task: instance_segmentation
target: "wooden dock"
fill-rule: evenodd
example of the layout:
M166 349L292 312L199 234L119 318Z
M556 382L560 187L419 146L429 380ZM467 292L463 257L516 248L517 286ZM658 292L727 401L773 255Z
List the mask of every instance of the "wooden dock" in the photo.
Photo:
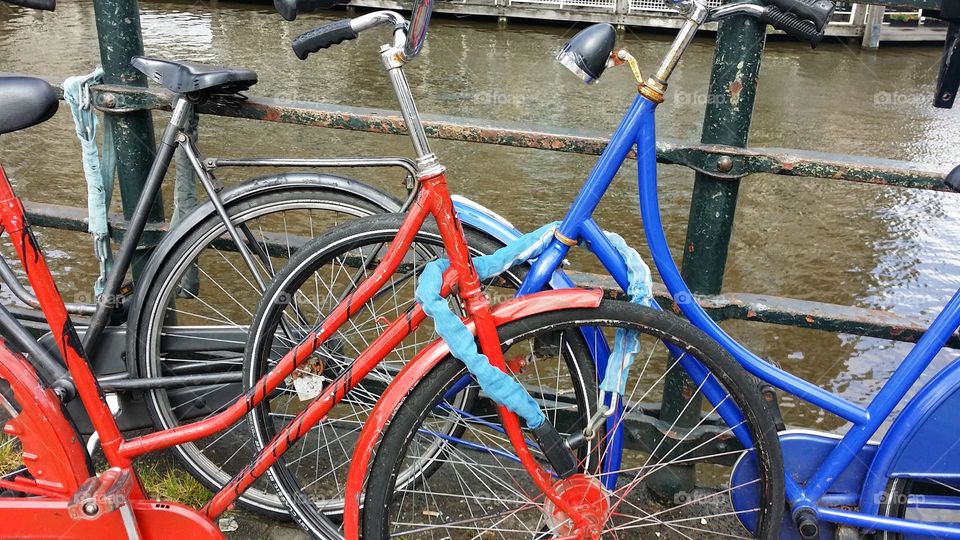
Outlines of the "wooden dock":
M585 22L608 22L616 25L653 28L679 28L682 22L661 0L437 0L434 4L434 12L462 16L478 16L496 18L502 22L507 22L512 19L525 20ZM909 41L914 42L944 42L946 28L926 24L927 20L920 19L921 12L905 12L919 19L916 26L894 26L888 22L882 22L879 38L881 42ZM860 40L865 36L869 11L864 4L838 4L834 19L827 29L827 35ZM387 0L352 0L351 5L365 8L402 10L409 8L409 1ZM899 13L879 13L881 20L886 20ZM708 31L714 31L717 23L709 23L702 28ZM719 5L721 0L708 0L709 5ZM774 34L781 33L768 27L768 31Z

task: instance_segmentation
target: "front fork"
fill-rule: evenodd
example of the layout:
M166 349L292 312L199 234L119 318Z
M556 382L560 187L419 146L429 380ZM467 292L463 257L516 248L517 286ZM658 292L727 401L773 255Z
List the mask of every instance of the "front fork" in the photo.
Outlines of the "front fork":
M421 183L431 182L434 186L428 205L437 222L445 248L450 258L450 268L457 276L458 291L467 312L476 322L477 335L481 350L495 367L508 373L499 338L488 301L481 288L480 280L470 258L460 222L457 218L447 186L444 170L432 152L410 89L402 68L405 60L401 50L386 45L381 48L381 61L388 74L417 157L418 179ZM506 432L524 467L536 484L561 511L572 517L578 530L586 532L588 523L573 507L562 500L553 486L551 476L539 466L527 447L517 415L500 406L499 410ZM552 423L546 420L540 428L532 430L546 456L559 474L568 476L575 471L577 464L571 450L565 446ZM550 440L560 442L552 448L540 440L544 432ZM569 462L573 463L573 471L564 471L571 468Z
M441 172L440 179L433 179L443 186L435 191L431 202L432 212L437 220L442 238L450 259L450 269L456 274L459 294L468 315L475 321L477 338L482 352L497 369L509 373L502 351L499 337L488 299L482 290L480 279L470 258L468 248L465 242L461 224L457 218ZM521 463L535 484L558 509L571 518L581 538L592 537L590 522L556 491L552 475L542 468L528 447L518 415L498 404L498 412L502 420L504 429ZM566 478L576 473L578 463L570 448L563 443L563 439L547 418L540 427L531 429L545 456L559 477Z

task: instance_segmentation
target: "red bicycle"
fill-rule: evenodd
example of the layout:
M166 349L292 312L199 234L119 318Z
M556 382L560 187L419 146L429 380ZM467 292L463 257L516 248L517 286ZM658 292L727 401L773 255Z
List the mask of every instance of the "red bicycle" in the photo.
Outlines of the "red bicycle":
M248 391L221 412L193 423L128 439L121 434L90 365L44 257L25 216L23 205L0 167L0 226L10 239L54 335L81 402L99 436L108 469L96 474L78 433L63 409L64 399L26 357L6 344L20 336L5 335L0 342L0 404L5 413L3 455L20 461L0 478L0 533L1 537L146 538L165 537L219 537L221 533L212 520L221 515L266 471L426 318L422 309L414 308L392 322L367 350L299 414L292 418L248 465L198 512L176 503L150 499L135 471L134 460L143 455L212 435L233 425L273 392L383 286L402 265L406 250L429 215L436 220L442 243L451 260L443 281L443 294L456 289L484 352L495 366L506 370L496 326L546 312L598 307L602 294L595 290L573 290L542 293L492 307L483 293L448 191L444 170L430 150L413 102L400 102L417 153L418 193L394 242L372 275L338 305L304 343L280 361ZM393 29L393 45L384 49L383 58L398 96L410 94L401 66L419 53L432 5L422 2L409 30L403 17L391 12L375 12L356 19L343 32L351 33L386 24ZM58 107L55 94L30 92L46 82L22 77L0 81L6 101L0 120L0 134L26 128L47 120ZM314 50L341 40L342 36L316 32L298 43ZM518 418L504 411L505 425L512 438L525 439ZM548 421L536 431L540 440L556 442L561 439ZM559 444L544 444L555 461L568 459L570 450ZM327 521L307 530L323 536L339 534L335 525ZM16 3L45 8L45 0L23 0ZM6 328L22 328L14 318L4 321ZM540 470L530 453L525 456L532 470ZM542 476L545 492L550 493L549 482Z

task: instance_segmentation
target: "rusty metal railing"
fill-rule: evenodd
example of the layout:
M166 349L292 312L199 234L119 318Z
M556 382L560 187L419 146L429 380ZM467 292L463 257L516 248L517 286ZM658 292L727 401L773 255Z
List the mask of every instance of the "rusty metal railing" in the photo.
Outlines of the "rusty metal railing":
M721 23L717 36L717 51L711 76L710 99L705 115L704 129L700 143L662 139L656 151L660 162L685 166L697 172L686 243L697 245L697 250L684 250L683 273L694 291L717 318L749 320L904 341L915 341L926 327L927 321L874 310L784 298L743 294L720 295L739 182L746 175L762 173L945 191L944 171L916 163L786 149L745 148L764 41L764 28L752 18L737 18ZM129 67L129 58L143 52L136 0L94 0L106 84L95 88L94 105L116 117L114 139L117 146L124 214L134 206L153 155L142 142L152 140L151 111L170 108L170 94L147 88L143 75ZM405 133L402 118L393 111L254 97L234 108L209 104L200 107L200 113L276 122L397 135ZM606 134L587 131L567 131L474 119L425 115L428 135L440 139L593 155L600 154L607 141ZM82 230L82 210L34 203L28 205L31 218L37 225ZM613 296L618 288L606 277L577 273L580 282L603 287ZM907 0L884 4L931 10L939 9L941 0ZM729 91L734 78L741 84L734 107ZM162 213L158 208L152 228L162 232ZM709 126L725 125L721 133ZM950 346L960 346L960 340L954 339Z
M684 166L728 183L750 174L760 173L821 179L834 182L855 182L906 188L945 191L950 190L943 182L945 172L922 164L901 161L775 148L751 148L663 139L658 142L658 161ZM883 311L747 293L725 294L701 295L700 300L717 319L739 319L911 342L919 338L929 321L896 315ZM394 135L405 134L404 122L397 111L308 102L284 101L254 96L236 107L200 106L201 113L229 117ZM428 135L439 139L591 155L599 155L609 139L602 133L583 130L573 131L447 116L425 115ZM103 111L121 110L125 114L134 111L169 110L172 97L167 91L112 85L94 87L94 104ZM83 209L28 202L28 212L36 225L81 231L85 229ZM602 287L612 298L622 294L610 277L584 273L574 273L576 280L583 285ZM664 289L658 288L658 297L666 306L670 300ZM960 348L960 337L949 344ZM122 216L112 216L116 223L122 222Z

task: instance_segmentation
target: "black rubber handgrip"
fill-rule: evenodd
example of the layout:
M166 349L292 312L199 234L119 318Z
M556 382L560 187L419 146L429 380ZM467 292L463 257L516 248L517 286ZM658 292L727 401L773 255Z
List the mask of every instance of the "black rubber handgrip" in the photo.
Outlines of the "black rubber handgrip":
M10 4L17 5L29 8L48 11L54 11L56 6L56 0L3 0Z
M944 182L950 187L956 191L960 193L960 164L948 174Z
M770 24L775 28L783 31L787 34L807 42L814 48L821 40L823 36L823 30L818 30L813 22L802 19L791 13L785 13L774 6L766 6L759 18L762 21Z
M343 41L355 39L359 34L351 28L351 19L343 19L320 27L302 34L294 40L292 46L295 53L299 59L304 60L310 54L317 51L343 42Z
M542 452L554 470L555 474L561 478L567 478L576 473L579 468L578 460L550 420L546 420L539 427L530 429Z
M831 19L836 5L831 0L763 0L764 4L774 6L786 14L794 14L800 19L812 22L818 31L823 31Z
M289 21L293 21L299 13L311 12L322 9L329 9L338 5L342 5L349 4L350 0L274 0L274 6L277 12L285 19Z

